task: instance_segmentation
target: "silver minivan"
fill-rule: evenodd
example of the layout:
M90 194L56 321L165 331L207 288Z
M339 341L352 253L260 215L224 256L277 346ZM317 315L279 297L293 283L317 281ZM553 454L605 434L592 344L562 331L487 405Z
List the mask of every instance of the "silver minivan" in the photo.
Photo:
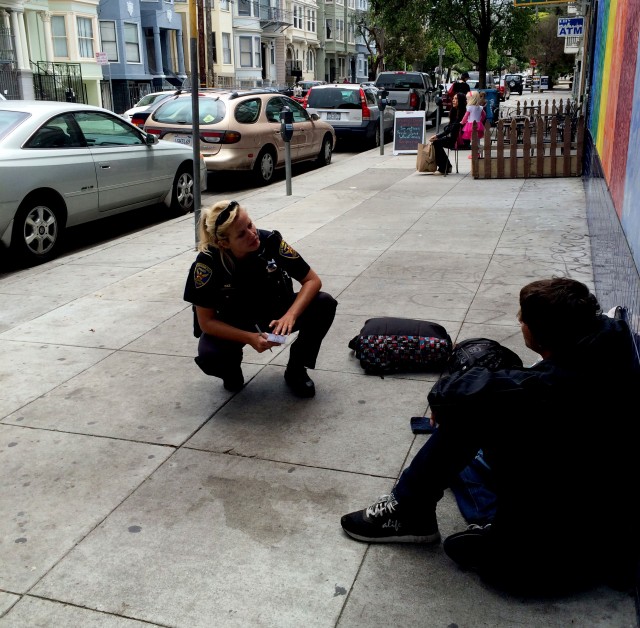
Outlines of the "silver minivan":
M338 83L332 84L313 86L308 92L304 100L304 105L310 114L316 113L320 118L333 126L337 139L346 141L353 140L374 147L379 146L381 140L380 125L379 90L374 87L358 84L349 84ZM383 113L384 137L390 139L393 133L395 113L395 108L387 106Z

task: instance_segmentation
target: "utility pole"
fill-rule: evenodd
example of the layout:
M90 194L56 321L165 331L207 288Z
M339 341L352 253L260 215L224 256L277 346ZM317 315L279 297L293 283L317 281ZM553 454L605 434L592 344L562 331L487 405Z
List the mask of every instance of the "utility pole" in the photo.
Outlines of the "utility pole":
M198 48L197 7L196 2L199 0L189 0L190 50L191 80L192 124L193 171L194 191L194 222L195 242L198 243L198 225L200 217L201 200L200 157L199 114L199 104L198 95L199 91L198 52Z

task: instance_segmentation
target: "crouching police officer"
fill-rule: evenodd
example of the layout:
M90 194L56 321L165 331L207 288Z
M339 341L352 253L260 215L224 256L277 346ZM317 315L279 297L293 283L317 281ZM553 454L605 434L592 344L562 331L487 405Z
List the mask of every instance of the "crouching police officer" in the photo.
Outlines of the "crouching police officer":
M199 338L198 355L194 360L206 374L222 378L225 389L235 392L245 385L241 365L244 345L249 345L259 354L280 343L268 341L268 333L285 336L299 330L298 339L291 345L289 361L283 377L294 393L301 397L314 397L315 387L306 370L315 366L322 341L334 319L337 302L331 295L320 291L322 281L299 254L286 243L278 232L257 229L245 209L235 201L221 201L208 208L202 208L198 230L198 255L190 270L183 297L195 308L194 333ZM291 276L301 284L299 292L294 292Z

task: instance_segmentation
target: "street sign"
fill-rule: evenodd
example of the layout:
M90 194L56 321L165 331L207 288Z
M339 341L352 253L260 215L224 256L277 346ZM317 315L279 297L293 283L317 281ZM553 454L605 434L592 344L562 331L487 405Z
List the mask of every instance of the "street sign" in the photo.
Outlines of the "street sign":
M533 58L531 59L530 60L530 66L532 67L536 67L537 65L537 60Z
M557 28L557 37L582 37L584 30L584 17L558 17Z
M109 65L108 54L105 52L96 52L95 55L96 61L98 65Z

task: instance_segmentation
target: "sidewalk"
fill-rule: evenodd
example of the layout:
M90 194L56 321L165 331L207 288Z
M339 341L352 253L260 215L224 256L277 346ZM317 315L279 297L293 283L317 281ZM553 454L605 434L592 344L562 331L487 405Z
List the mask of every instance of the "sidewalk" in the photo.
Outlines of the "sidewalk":
M444 325L453 338L489 336L516 350L527 364L538 357L524 347L516 317L518 289L532 279L563 274L593 285L581 179L473 181L465 152L460 157L460 174L443 177L415 173L415 155L393 156L390 143L381 157L378 148L292 179L292 196L285 195L285 181L237 195L260 227L280 230L321 276L325 289L339 300L338 312L312 375L318 392L313 400L293 398L282 379L288 348L260 355L245 349L245 389L233 396L195 367L191 309L182 299L185 276L195 256L193 214L0 279L0 471L4 482L0 494L0 628L48 626L131 628L147 626L320 628L484 626L636 626L634 598L605 588L558 600L524 601L497 593L447 559L440 546L371 546L350 540L340 530L340 515L365 506L387 491L427 436L413 436L408 418L426 412L426 396L435 375L366 376L346 345L368 317L389 315L432 320ZM442 537L465 527L449 494L438 509ZM220 198L209 192L203 206Z

